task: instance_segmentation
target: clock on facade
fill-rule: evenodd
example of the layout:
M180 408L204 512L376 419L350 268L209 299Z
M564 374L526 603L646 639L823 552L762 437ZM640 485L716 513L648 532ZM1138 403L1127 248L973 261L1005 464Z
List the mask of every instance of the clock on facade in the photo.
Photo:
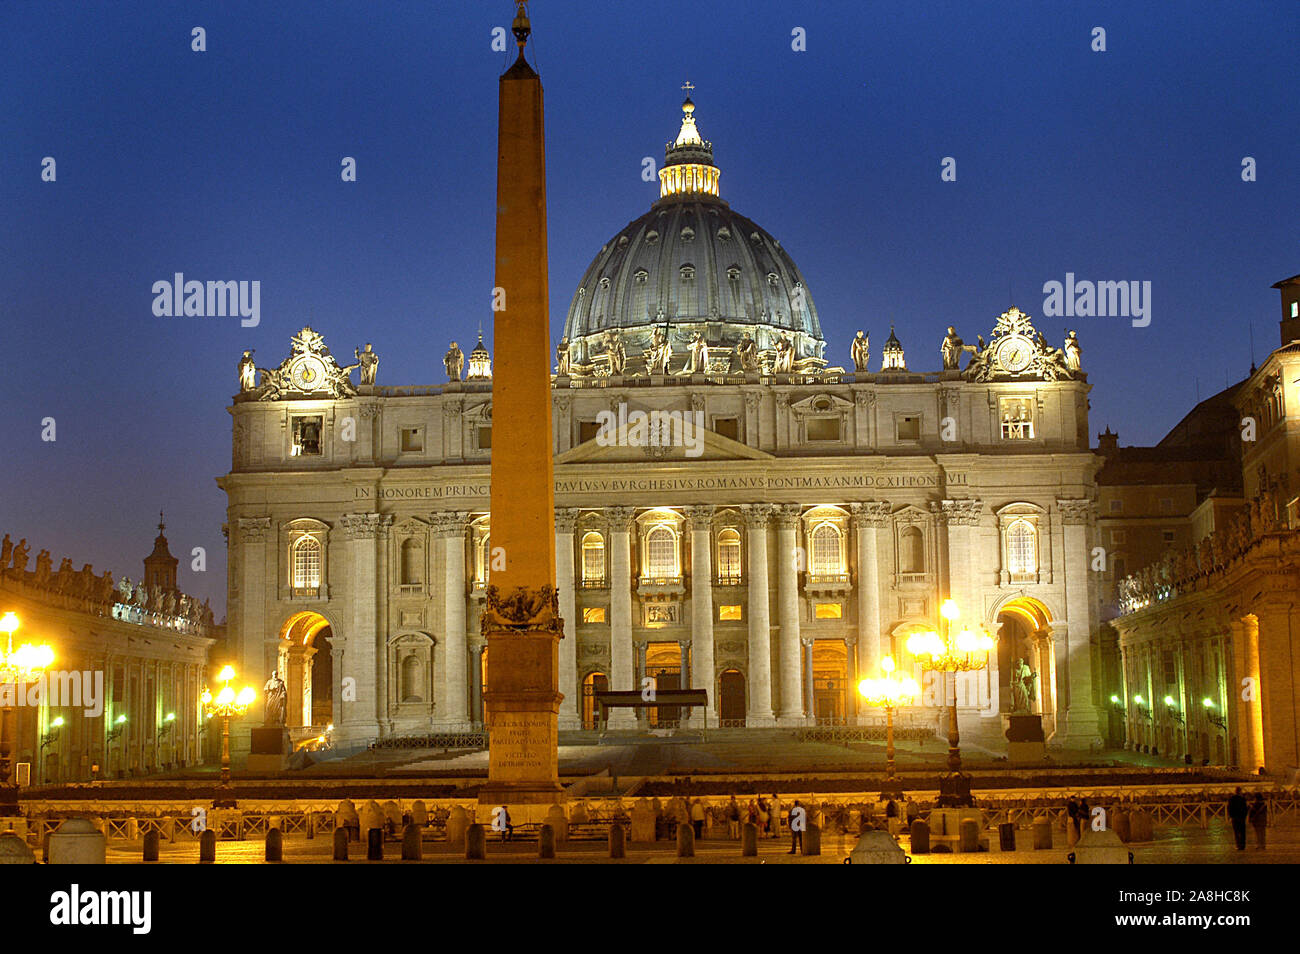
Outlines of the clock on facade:
M303 391L314 391L324 387L326 379L326 369L324 363L318 358L307 354L294 363L290 371L290 380L294 387Z
M1009 335L1002 340L997 347L996 354L998 363L1007 373L1018 374L1026 370L1032 361L1033 352L1032 343L1026 338L1020 335Z

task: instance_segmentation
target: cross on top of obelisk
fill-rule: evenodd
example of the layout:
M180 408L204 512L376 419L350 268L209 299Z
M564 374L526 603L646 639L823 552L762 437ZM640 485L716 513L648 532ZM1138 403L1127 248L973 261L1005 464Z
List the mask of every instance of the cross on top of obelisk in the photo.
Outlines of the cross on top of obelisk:
M688 92L696 87L688 81L680 88Z

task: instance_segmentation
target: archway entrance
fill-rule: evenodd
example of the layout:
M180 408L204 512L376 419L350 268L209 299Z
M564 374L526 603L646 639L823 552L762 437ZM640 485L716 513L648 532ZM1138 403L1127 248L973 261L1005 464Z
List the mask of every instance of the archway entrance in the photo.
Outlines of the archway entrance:
M646 648L645 676L653 680L655 691L681 689L682 661L680 644L675 642L650 642ZM675 706L665 706L645 710L649 726L654 728L677 727L680 719L680 708Z
M283 625L277 651L277 669L287 689L286 728L310 728L318 732L335 722L333 693L332 632L329 622L318 613L307 611L293 616Z
M846 723L847 649L842 640L830 639L815 639L810 648L812 683L812 709L817 725L841 725Z
M597 725L598 714L594 699L595 693L608 690L608 678L606 674L601 672L592 672L583 679L582 686L582 723L584 729L593 730L601 727Z
M1049 734L1055 728L1055 661L1050 612L1040 601L1027 597L1019 597L1002 606L996 618L1000 624L998 643L998 674L999 712L1008 713L1014 709L1013 689L1017 660L1022 660L1030 672L1025 681L1029 713L1043 715L1044 728Z
M744 727L746 716L746 682L742 673L734 669L728 669L721 673L719 679L719 718L721 727Z

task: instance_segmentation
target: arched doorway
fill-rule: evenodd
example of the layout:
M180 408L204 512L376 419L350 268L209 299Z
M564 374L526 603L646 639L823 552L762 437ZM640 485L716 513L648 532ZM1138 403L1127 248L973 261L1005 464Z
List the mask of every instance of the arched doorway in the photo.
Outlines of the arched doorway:
M681 644L674 642L650 642L646 648L645 676L652 679L655 690L676 690L681 688L682 665ZM676 727L680 719L680 706L664 706L645 710L650 727L655 728Z
M846 723L846 688L848 681L847 648L841 639L815 639L810 649L812 671L813 709L816 725L841 725Z
M734 669L729 669L722 672L719 677L719 718L721 727L744 727L746 715L746 681L742 673Z
M597 723L598 715L594 697L595 693L607 690L608 686L608 678L606 674L601 672L591 672L582 681L582 723L584 729L592 730L600 728Z
M286 726L290 728L309 728L320 731L335 721L333 692L334 682L330 623L319 613L308 611L293 615L283 626L277 652L277 668L287 688Z
M999 607L997 618L999 624L997 656L998 670L998 710L1004 714L1013 711L1012 687L1014 682L1017 660L1022 660L1031 673L1025 680L1028 697L1029 713L1043 715L1044 729L1050 734L1055 729L1055 664L1050 612L1042 602L1029 597L1018 597Z

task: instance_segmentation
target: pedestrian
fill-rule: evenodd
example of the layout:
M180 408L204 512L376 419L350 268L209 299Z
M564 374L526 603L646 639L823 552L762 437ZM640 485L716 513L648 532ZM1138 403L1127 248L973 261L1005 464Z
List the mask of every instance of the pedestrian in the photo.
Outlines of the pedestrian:
M740 809L734 795L732 795L726 810L726 816L728 821L729 837L734 840L740 838Z
M796 854L796 845L799 852L802 852L803 844L803 829L806 823L806 812L796 799L787 816L787 822L791 831L792 845L789 854Z
M1067 822L1067 845L1073 847L1077 842L1079 835L1079 807L1075 798L1072 797L1068 799L1066 806Z
M772 838L778 838L780 834L781 808L780 802L775 792L771 798L769 805L769 836Z
M1232 826L1236 844L1238 850L1246 850L1246 824L1249 811L1247 801L1239 785L1229 799L1227 805L1227 812Z
M769 826L770 820L767 801L761 797L757 801L758 809L758 821L760 834L766 836L770 835L770 830Z
M1249 808L1248 819L1256 834L1256 847L1261 850L1265 849L1267 823L1268 819L1268 809L1262 793L1257 792L1254 801Z
M507 806L500 806L500 823L502 827L502 841L512 841L514 827L511 821Z
M887 801L885 814L887 819L891 819L898 818L900 814L898 806L894 799L891 796Z
M919 817L920 811L918 804L915 800L907 799L905 795L906 805L906 816L909 828L915 820Z
M758 823L758 810L756 802L752 799L749 802L747 810L747 821L757 827Z
M703 805L697 797L692 802L690 812L691 823L694 830L694 835L697 840L702 838L705 819L705 813Z
M1085 796L1081 801L1079 810L1080 836L1084 830L1087 830L1091 824L1091 810Z

